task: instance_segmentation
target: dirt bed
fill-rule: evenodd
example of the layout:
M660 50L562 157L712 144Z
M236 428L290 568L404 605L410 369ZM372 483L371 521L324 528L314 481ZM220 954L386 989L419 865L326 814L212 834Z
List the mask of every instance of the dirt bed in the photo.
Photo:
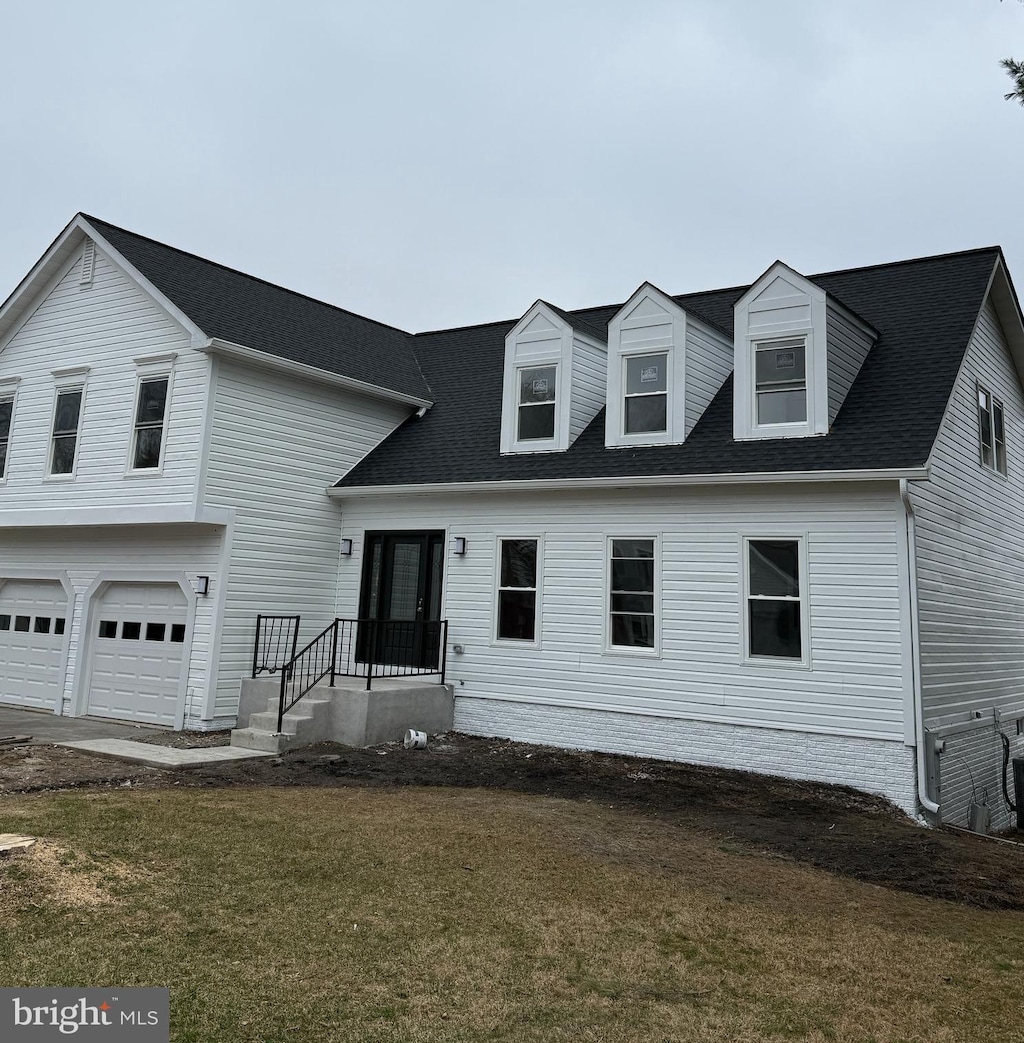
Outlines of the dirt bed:
M745 773L600 754L580 753L449 733L433 739L427 751L406 750L398 743L363 750L325 743L281 756L171 772L102 759L58 747L30 746L0 752L0 793L88 787L353 786L434 786L495 788L604 804L717 836L725 847L789 859L877 885L981 907L1024 910L1024 848L917 826L884 801L842 788L751 775Z

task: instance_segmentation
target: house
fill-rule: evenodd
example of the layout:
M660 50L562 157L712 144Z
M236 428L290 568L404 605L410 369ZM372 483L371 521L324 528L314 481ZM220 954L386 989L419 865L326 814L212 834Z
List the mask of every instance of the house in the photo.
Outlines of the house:
M250 671L256 613L301 613L304 640L333 619L447 621L447 667L459 730L573 747L652 756L839 783L882 794L909 812L965 824L969 803L988 803L995 827L1010 821L1002 793L1003 753L1024 754L1024 324L998 247L805 277L779 261L747 286L674 296L644 282L624 304L569 312L540 299L517 320L410 336L79 214L0 311L0 427L7 458L0 498L0 700L195 728L230 724L238 711L238 680Z

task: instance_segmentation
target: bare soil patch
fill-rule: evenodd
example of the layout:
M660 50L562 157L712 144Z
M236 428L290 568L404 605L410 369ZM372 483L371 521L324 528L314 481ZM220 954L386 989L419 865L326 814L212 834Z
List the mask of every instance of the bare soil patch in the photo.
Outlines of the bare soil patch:
M1024 848L918 826L886 801L848 789L725 770L610 755L571 751L454 734L433 737L427 751L406 750L396 743L362 750L324 742L283 756L170 772L91 757L74 751L39 746L0 752L0 793L87 787L233 787L237 786L370 787L476 787L546 795L609 806L700 831L717 839L723 849L771 855L881 886L983 908L1024 909Z

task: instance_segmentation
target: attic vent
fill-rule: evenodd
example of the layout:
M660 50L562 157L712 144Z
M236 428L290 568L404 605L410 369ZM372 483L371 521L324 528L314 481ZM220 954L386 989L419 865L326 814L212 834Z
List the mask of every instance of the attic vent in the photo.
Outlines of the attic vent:
M79 284L82 287L87 287L92 285L94 273L95 251L95 244L90 238L86 242L82 259L82 263Z

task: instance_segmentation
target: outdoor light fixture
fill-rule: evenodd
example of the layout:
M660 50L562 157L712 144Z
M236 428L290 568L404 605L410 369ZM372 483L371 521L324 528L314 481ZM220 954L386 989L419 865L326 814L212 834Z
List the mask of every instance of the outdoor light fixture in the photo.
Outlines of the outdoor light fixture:
M203 596L207 596L209 589L209 576L205 575L197 576L196 588L196 594Z
M453 553L458 556L466 555L466 538L462 537L453 537Z
M351 556L353 546L353 542L351 538L342 538L340 545L340 554L343 556Z

